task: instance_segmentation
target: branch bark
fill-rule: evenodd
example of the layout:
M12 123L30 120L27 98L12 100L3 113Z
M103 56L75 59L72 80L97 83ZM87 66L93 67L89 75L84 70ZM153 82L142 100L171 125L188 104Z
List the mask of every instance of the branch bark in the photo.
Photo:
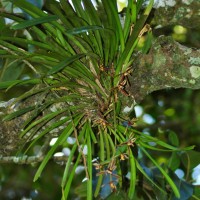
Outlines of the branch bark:
M55 112L58 108L66 108L66 104L62 102L56 103L50 106L45 110L38 109L41 104L44 98L52 98L50 92L49 95L45 94L36 94L23 101L19 103L15 103L15 99L12 99L6 102L0 102L0 124L1 122L0 129L0 156L7 156L5 157L0 157L0 163L6 160L10 162L11 161L15 162L15 156L9 160L8 157L9 156L14 153L18 150L22 148L27 143L31 141L30 137L31 138L38 136L43 130L41 127L49 126L54 120L61 120L63 116L62 113L55 118L46 122L42 123L39 125L35 125L33 130L29 130L25 137L19 137L19 134L23 128L24 123L32 119L35 115L38 116L34 119L36 120L40 118L40 114L45 115L49 113ZM19 111L28 107L34 106L32 105L36 105L35 109L31 111L17 117L11 120L7 121L2 120L3 117L16 111ZM58 137L58 132L62 130L65 126L59 126L53 130L48 132L48 138ZM41 156L38 155L31 158L24 157L19 159L21 163L32 161L36 162L40 162ZM41 149L45 149L44 147ZM39 87L42 85L38 86ZM34 131L35 128L35 133ZM49 147L49 142L48 145ZM38 104L38 108L37 107Z
M137 103L144 99L146 95L147 95L154 91L170 88L183 88L200 89L200 50L190 48L183 46L176 42L170 37L160 36L155 42L147 55L141 54L137 55L136 59L134 63L132 77L131 75L130 80L131 86L127 86L126 89L135 99Z
M158 0L160 1L155 1L154 9L155 7L154 19L155 23L164 26L178 24L183 26L189 28L199 27L200 21L199 12L200 14L200 1L198 0Z

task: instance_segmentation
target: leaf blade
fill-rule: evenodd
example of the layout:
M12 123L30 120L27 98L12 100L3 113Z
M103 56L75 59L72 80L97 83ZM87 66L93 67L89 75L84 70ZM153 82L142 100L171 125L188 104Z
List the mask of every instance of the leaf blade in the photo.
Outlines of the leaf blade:
M66 67L68 65L72 63L77 60L78 60L84 56L86 55L84 54L76 54L78 55L74 55L68 58L61 62L57 65L55 66L50 70L49 70L47 74L50 75L54 74L60 71Z
M141 147L140 149L144 152L147 157L151 160L160 171L163 175L171 187L174 193L177 198L180 198L180 194L178 189L174 182L173 181L163 169L164 168L161 168L159 164L155 161L145 149Z
M24 29L29 27L44 23L50 22L53 21L58 20L58 17L55 15L50 15L52 16L47 15L49 16L40 17L29 20L25 20L25 21L11 26L11 29L16 30Z

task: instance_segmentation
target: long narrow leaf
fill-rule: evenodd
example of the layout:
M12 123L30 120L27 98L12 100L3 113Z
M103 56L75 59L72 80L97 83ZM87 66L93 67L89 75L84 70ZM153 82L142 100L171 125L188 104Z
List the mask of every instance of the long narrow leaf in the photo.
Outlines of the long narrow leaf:
M89 130L85 130L87 131L87 167L89 178L88 176L87 185L87 200L92 200L92 194L93 196L92 189L92 179L93 181L92 172L92 147L90 135L90 131Z
M59 145L60 145L65 141L67 137L65 136L69 136L73 130L73 128L69 126L67 129L66 127L66 129L65 129L59 137L55 144L53 146L47 154L42 162L39 167L34 177L34 181L33 179L34 182L37 181L37 180L40 176L44 168L49 160L52 156L55 151ZM69 130L69 127L72 129Z
M45 130L39 133L35 139L34 137L34 139L28 147L25 152L25 155L27 151L41 138L48 133L56 128L60 127L62 125L68 121L69 121L70 118L68 117L69 118L65 117L67 118L63 119L51 124L49 127L45 128Z
M149 4L145 10L144 13L136 23L134 27L133 31L128 41L127 42L126 48L124 50L122 56L121 56L117 66L116 73L117 74L121 71L123 64L128 64L124 62L127 61L125 62L129 62L129 59L132 54L134 49L133 46L138 38L140 32L144 26L145 23L151 10L152 9L154 0L150 0ZM127 58L128 56L128 60Z
M112 22L114 22L114 24L117 36L119 38L120 44L120 51L123 52L124 48L124 37L123 35L121 23L119 17L117 10L117 6L115 1L109 0L111 1L106 1L104 0L102 1L104 5L107 8L105 9L109 9L110 15L112 15ZM106 5L107 3L108 5L108 6ZM109 14L108 12L107 14Z
M99 154L100 160L102 163L105 159L105 154L104 153L105 149L104 144L103 137L102 133L103 134L102 130L99 135L100 139L100 150Z
M140 149L144 152L147 157L151 160L160 171L163 175L171 187L174 193L177 198L180 198L180 194L178 189L174 182L173 181L168 175L160 166L150 155L145 149L141 147Z
M145 139L147 139L146 143L147 142L154 142L159 145L167 149L176 151L185 150L191 150L195 147L193 146L191 146L183 148L176 147L168 144L162 141L157 138L151 136L138 131L134 129L133 128L133 132L140 135L142 138L143 136L142 140Z
M28 20L25 21L12 26L11 25L11 29L16 30L23 29L36 25L49 22L52 21L54 21L58 19L58 17L54 15L50 15L50 16L39 17L34 19Z
M61 187L64 188L68 177L70 173L70 168L73 157L76 150L78 146L77 141L76 142L73 146L71 150L70 154L68 158L68 160L65 167L64 173L62 178ZM83 126L81 131L80 132L80 136L79 134L78 139L81 139L85 133L86 132L87 124L83 124L85 125Z
M81 153L80 151L77 157L76 161L71 171L70 170L70 175L66 185L64 191L62 198L62 200L64 200L68 199L68 195L71 188L71 186L70 188L73 179L75 175L75 171L80 161L81 157Z
M98 182L97 180L96 188L94 194L95 199L97 196L98 196L102 186L103 178L103 174L100 174L98 177Z
M32 40L22 38L12 37L2 36L1 35L0 40L4 40L11 41L17 44L23 44L21 43L26 44L32 44L39 47L44 48L42 49L52 50L52 48L48 45L45 43L40 42Z
M128 194L129 199L133 199L135 191L136 179L136 168L135 159L130 148L129 149L129 158L131 171L130 172L131 175L130 180L130 184Z
M94 25L102 26L101 20L99 15L97 11L96 13L96 9L95 9L93 4L92 1L85 0L83 1L84 5L85 9L86 7L87 12L89 24ZM102 40L102 36L106 35L105 34L104 31L95 31L94 33L97 43L98 51L96 52L99 52L101 58L102 56L103 58L103 51Z
M135 160L137 168L150 182L154 185L162 192L163 192L164 196L165 195L167 194L166 191L164 191L161 187L156 184L157 183L153 181L146 173L142 168L140 164L139 164L137 160Z
M34 127L42 122L46 121L47 122L59 115L64 112L68 110L68 108L64 109L54 112L47 114L41 118L37 120L36 120L29 125L20 135L21 137L23 136L30 130ZM48 107L51 103L50 104L46 104L44 108ZM36 113L36 118L38 115L38 113Z
M10 81L0 82L0 90L3 89L5 89L11 86L13 86L20 85L18 86L26 85L30 84L33 85L41 83L41 79L32 79L28 80L18 80Z
M103 132L105 146L106 148L106 159L110 159L110 148L108 139L108 135L106 131Z
M5 116L3 119L3 121L8 121L20 116L24 114L33 110L33 108L34 110L36 106L29 106L31 107L27 107L19 110L10 114Z
M93 131L90 123L89 122L87 128L91 136L91 138L94 144L97 143L97 140L94 132Z
M39 178L44 168L49 160L52 156L55 151L59 145L61 145L65 140L66 142L67 136L68 138L73 131L73 126L71 122L64 130L58 138L58 140L56 142L49 151L40 165L34 177L34 182ZM77 125L79 121L82 117L83 116L78 116L78 117L74 119L74 124Z
M86 33L90 31L101 30L103 30L103 27L92 25L88 26L85 26L77 28L70 29L66 31L66 33L71 34L73 35L82 33Z
M86 55L84 54L78 54L73 56L72 56L66 59L57 65L52 68L48 73L48 75L51 75L60 71L73 62L77 60L78 60L84 56Z

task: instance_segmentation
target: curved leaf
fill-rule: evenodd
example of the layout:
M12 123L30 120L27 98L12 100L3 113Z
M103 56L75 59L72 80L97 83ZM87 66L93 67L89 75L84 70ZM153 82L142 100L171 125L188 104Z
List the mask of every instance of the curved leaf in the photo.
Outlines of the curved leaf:
M90 31L101 30L102 30L104 29L100 26L91 25L89 26L85 26L77 28L73 28L69 30L66 31L66 33L74 35L82 33L86 33Z
M150 155L145 149L141 147L140 149L144 152L147 157L151 160L160 171L166 179L169 184L171 187L174 193L177 198L180 198L180 193L177 187L174 182L169 176L160 166Z
M16 30L23 29L36 25L48 22L57 20L58 18L57 16L53 15L49 16L47 16L35 18L30 20L25 20L25 21L11 26L11 29Z
M48 75L51 75L60 71L66 67L73 62L76 61L85 56L85 54L79 54L72 56L59 63L59 64L53 67L48 73Z

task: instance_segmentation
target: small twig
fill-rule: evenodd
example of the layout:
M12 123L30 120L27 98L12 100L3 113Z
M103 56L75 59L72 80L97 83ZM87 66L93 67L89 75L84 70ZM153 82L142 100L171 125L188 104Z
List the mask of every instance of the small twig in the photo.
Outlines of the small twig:
M33 156L29 156L25 155L23 156L0 156L0 163L5 163L9 164L7 163L23 164L30 164L42 162L45 156L46 155L37 156L39 155ZM63 156L54 156L53 159L55 162L67 162L68 158L69 157Z
M25 155L21 156L4 156L0 155L0 163L8 163L25 164L30 164L35 163L42 162L44 158L49 147L49 143L51 139L51 137L48 137L45 141L43 145L40 150L36 156L29 156ZM65 162L69 159L65 156L54 156L53 159L54 161L59 162Z
M190 158L187 152L185 152L185 153L187 157L187 168L186 177L186 181L188 181L189 177L190 169L189 171L190 167Z

